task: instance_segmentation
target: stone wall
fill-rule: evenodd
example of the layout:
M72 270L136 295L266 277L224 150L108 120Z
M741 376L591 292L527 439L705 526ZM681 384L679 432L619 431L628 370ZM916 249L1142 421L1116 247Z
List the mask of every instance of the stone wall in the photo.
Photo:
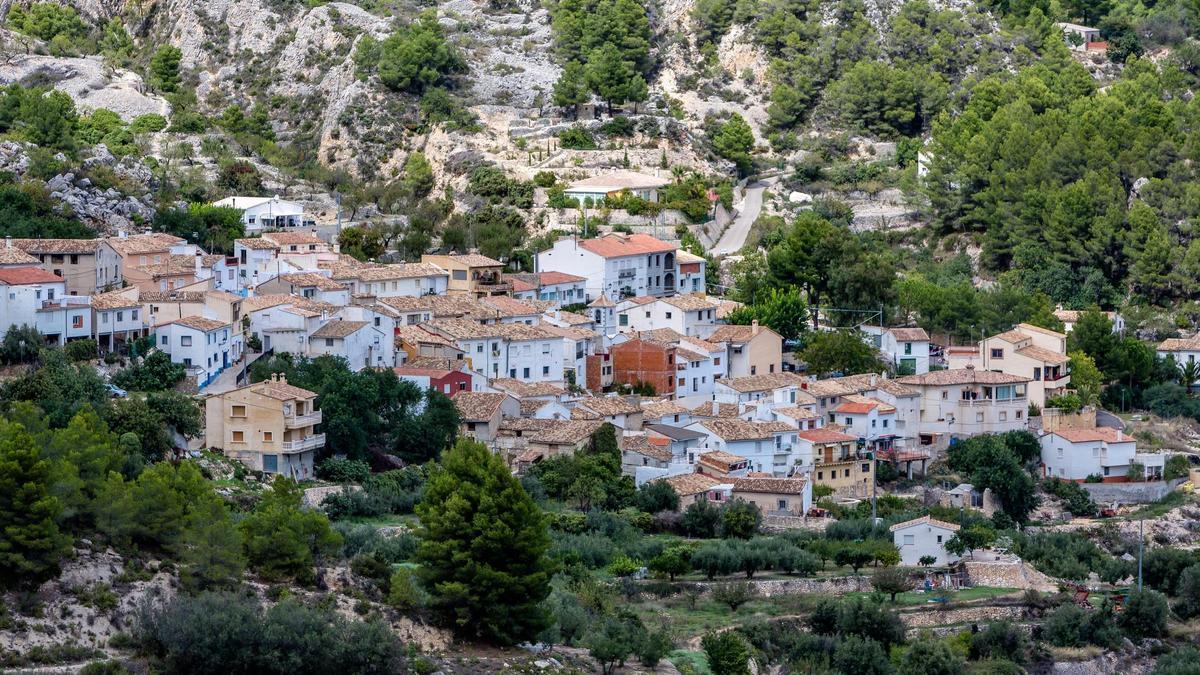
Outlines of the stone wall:
M1033 589L1045 592L1053 592L1058 590L1058 585L1055 580L1036 570L1031 566L1021 560L975 561L968 560L962 563L968 586L987 586L1003 588Z
M909 631L914 632L922 628L977 623L984 624L1004 620L1017 620L1023 618L1026 609L1021 605L1004 606L986 605L988 606L973 606L943 609L939 608L924 607L917 611L901 612L900 617Z
M853 592L869 592L873 590L868 576L851 576L847 577L779 579L750 580L761 597L776 597L805 594L827 594L840 595ZM705 582L699 585L707 592L718 585L743 581L739 579L733 579L728 582Z
M1096 503L1108 504L1115 501L1124 504L1138 504L1159 501L1185 480L1180 478L1169 481L1158 481L1131 483L1082 483L1081 485Z

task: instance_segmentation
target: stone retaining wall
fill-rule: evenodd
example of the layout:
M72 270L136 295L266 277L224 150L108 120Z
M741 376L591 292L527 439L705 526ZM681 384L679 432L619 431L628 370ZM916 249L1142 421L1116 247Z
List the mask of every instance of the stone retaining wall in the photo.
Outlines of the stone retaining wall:
M873 590L870 583L870 578L866 576L845 577L750 580L761 597L777 597L804 594L833 594L838 595L854 592L869 592ZM703 582L699 584L706 593L716 586L743 581L739 579L731 579L726 582Z
M1116 501L1124 504L1135 503L1148 503L1160 500L1182 483L1185 479L1180 478L1170 481L1160 481L1129 483L1084 483L1080 484L1089 494L1096 503L1110 503Z

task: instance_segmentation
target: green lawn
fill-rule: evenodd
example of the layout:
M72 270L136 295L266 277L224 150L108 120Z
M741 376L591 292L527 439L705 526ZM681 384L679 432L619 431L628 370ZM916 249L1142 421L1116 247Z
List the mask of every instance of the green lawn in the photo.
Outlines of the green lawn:
M650 625L661 623L663 615L667 616L672 629L679 635L692 636L758 619L793 615L806 612L816 595L797 595L755 599L740 606L736 612L731 612L728 606L706 598L698 599L693 610L686 597L678 596L662 599L653 599L634 604L630 607L645 622Z

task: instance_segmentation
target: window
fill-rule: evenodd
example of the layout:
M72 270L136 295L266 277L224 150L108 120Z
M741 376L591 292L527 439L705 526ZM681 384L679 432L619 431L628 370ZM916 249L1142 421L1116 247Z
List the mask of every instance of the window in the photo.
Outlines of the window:
M543 366L542 373L544 376L548 376L550 371L550 367L548 366Z
M120 322L124 320L124 312L122 311L117 311L116 316L116 321Z
M244 442L244 432L239 430L233 430L232 433L232 442L239 443Z
M861 464L861 472L864 473L870 473L870 463L865 463Z
M850 417L846 417L845 420L845 425L850 427L853 423L853 419Z
M619 326L628 326L628 318L627 314L623 313L619 316Z
M83 327L83 319L82 315L73 315L72 318L72 328L78 329Z
M777 502L777 506L779 510L787 510L787 501L783 499L779 499Z
M651 313L648 311L646 311L645 314L645 318L649 319L651 317Z
M380 327L381 325L381 318L379 317L375 317L374 319L374 323L375 327Z
M1060 459L1064 457L1064 449L1060 447L1058 448L1057 449L1057 455Z
M509 375L509 377L515 379L516 377L516 368L510 368Z
M713 360L714 365L716 366L720 366L721 362L721 358L716 356ZM794 402L794 397L793 400Z
M474 432L476 429L476 423L474 422L468 422L467 425L468 431L470 431Z
M1040 380L1042 376L1042 369L1039 367L1035 367L1033 371L1033 380Z
M233 417L242 418L246 417L246 405L233 405L231 409L231 416Z
M1003 348L992 348L990 351L991 357L995 359L1003 359Z
M948 399L948 391L943 390L941 393L941 397L944 401Z
M850 477L850 471L849 469L845 469L844 472L844 477Z
M168 337L167 335L163 335L161 336L160 337L160 344L164 346L168 345Z
M104 311L101 315L101 317L102 323L106 324L109 323L109 313Z
M678 377L678 382L677 386L680 387L685 387L686 385L686 379L681 377L679 379Z
M999 421L1007 421L1007 411L1000 411L999 414Z
M263 442L273 442L273 431L263 431Z
M467 274L466 270L452 270L452 278L455 280L467 280Z
M823 480L823 473L822 471L818 471L818 480Z
M484 344L480 343L476 345L476 352L478 353L482 353L483 351L483 345Z
M912 343L908 342L906 342L904 346L904 354L907 355L911 355L912 353Z
M976 422L979 423L983 423L984 421L984 413L980 412L976 412Z
M882 427L886 429L889 425L889 420L883 418L882 423Z
M937 543L939 544L943 543L943 535L939 535L941 534L937 535Z
M278 455L271 454L267 455L263 455L263 471L269 473L278 473Z
M185 335L180 337L180 346L187 347L192 346L192 336Z
M756 375L756 367L757 366L753 365L751 367L751 375Z
M668 320L672 319L672 312L666 312L665 314L665 318ZM649 316L648 313L647 316Z
M1018 410L1017 412L1016 410L1015 418L1019 420L1020 419L1022 418L1023 414L1024 411Z
M911 546L915 543L914 539L914 535L909 535L905 534L907 535L903 535L903 545L907 546Z

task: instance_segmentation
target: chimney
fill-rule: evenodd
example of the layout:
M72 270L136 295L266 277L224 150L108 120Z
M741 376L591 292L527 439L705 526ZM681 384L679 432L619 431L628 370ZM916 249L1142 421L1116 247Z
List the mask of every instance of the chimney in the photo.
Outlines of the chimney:
M5 239L6 247L7 248L11 249L12 247L12 237L7 235Z
M271 377L271 381L273 382L277 382L278 380L278 373L272 373Z
M757 319L753 319L751 324L752 330L752 335L757 335L759 332L759 323Z
M279 376L279 382L282 384L286 384L287 382L285 373L280 373Z
M871 373L869 379L869 385L874 388L877 384L878 377L875 373Z
M119 238L123 239L128 237L126 230L123 228L119 228L117 232Z
M1122 430L1118 429L1116 431L1116 441L1118 442L1122 442L1124 441L1123 434Z
M202 252L197 248L194 259L194 276L198 278L202 275L202 260L203 259Z

